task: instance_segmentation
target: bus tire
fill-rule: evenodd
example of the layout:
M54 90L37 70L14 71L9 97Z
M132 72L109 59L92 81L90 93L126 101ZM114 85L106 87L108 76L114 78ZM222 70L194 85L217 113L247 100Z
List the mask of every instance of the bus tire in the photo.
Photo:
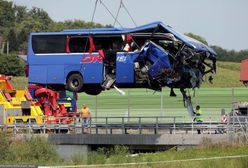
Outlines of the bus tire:
M73 74L68 77L67 83L67 87L69 91L76 92L80 92L81 88L82 90L83 84L83 79L81 75L76 73Z

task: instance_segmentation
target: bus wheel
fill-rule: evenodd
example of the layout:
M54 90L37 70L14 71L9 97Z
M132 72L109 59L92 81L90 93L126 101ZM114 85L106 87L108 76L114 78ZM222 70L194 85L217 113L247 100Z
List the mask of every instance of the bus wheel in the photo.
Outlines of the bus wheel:
M70 75L67 81L67 86L68 90L74 92L78 92L82 89L83 85L83 80L81 75L79 74L74 74Z

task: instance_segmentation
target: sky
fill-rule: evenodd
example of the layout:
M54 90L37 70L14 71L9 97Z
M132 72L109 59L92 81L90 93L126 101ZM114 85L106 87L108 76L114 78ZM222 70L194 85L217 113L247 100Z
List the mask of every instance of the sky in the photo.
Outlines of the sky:
M133 18L136 24L140 26L155 21L161 21L173 27L173 29L181 33L190 32L202 36L208 41L209 45L218 45L225 49L238 51L241 50L248 49L248 0L121 0ZM54 21L59 21L79 19L81 20L90 21L92 17L96 0L8 0L10 1L14 1L15 4L20 5L27 6L28 9L35 7L43 8ZM104 7L103 4L106 5L111 12L115 16L120 5L120 0L100 0L104 3L100 4L99 0L98 3L93 21L102 24L114 24L114 20L113 18ZM123 27L135 27L135 25L123 7L121 7L118 20ZM120 27L117 23L115 27Z

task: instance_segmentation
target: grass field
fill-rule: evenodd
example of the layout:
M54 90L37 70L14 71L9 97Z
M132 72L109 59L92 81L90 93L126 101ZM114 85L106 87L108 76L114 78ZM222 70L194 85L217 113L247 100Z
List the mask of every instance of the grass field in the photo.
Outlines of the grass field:
M214 167L237 168L244 168L248 166L247 156L242 158L236 158L208 159L208 158L229 156L246 155L248 154L248 150L247 146L241 145L217 144L212 145L201 145L198 147L189 148L179 151L177 151L175 147L167 151L162 152L150 153L145 153L134 155L130 155L129 151L125 147L117 146L109 152L104 151L104 149L101 149L96 152L92 152L88 154L87 159L82 159L83 155L79 153L74 156L72 160L74 164L85 165L89 165L96 167L113 167L132 168L136 167L143 168L158 168L162 167L183 168L210 168ZM127 163L135 163L129 165ZM102 166L94 166L92 165L100 165ZM125 162L127 164L121 164ZM106 164L105 166L102 165Z
M164 88L162 94L159 92L154 93L153 91L144 89L134 89L126 90L126 96L121 96L114 90L104 92L98 96L90 96L83 93L79 94L78 107L80 107L84 103L88 104L92 111L94 115L101 116L127 116L129 110L130 116L147 116L162 115L166 116L171 115L185 115L187 120L192 119L188 115L187 109L183 105L182 96L180 92L176 89L177 97L169 97L170 88ZM204 112L205 118L207 120L215 120L219 121L221 109L225 109L226 112L230 112L232 107L232 102L243 101L248 101L248 89L240 87L241 88L202 88L196 91L195 96L192 90L191 93L193 105L200 104Z
M214 79L213 81L213 85L208 82L207 81L209 74L206 76L205 81L207 82L204 82L202 87L243 87L242 83L239 81L240 75L240 63L226 62L217 62L217 72L214 76L213 74Z

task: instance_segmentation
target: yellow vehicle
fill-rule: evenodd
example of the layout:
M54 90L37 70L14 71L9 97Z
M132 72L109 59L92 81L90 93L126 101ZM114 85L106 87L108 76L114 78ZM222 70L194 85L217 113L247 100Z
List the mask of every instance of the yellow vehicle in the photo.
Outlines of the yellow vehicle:
M11 80L11 77L3 75L0 75L0 124L5 124L26 123L33 123L42 124L44 120L45 116L42 111L40 107L33 101L31 96L29 92L25 90L14 90L11 85L9 81Z

